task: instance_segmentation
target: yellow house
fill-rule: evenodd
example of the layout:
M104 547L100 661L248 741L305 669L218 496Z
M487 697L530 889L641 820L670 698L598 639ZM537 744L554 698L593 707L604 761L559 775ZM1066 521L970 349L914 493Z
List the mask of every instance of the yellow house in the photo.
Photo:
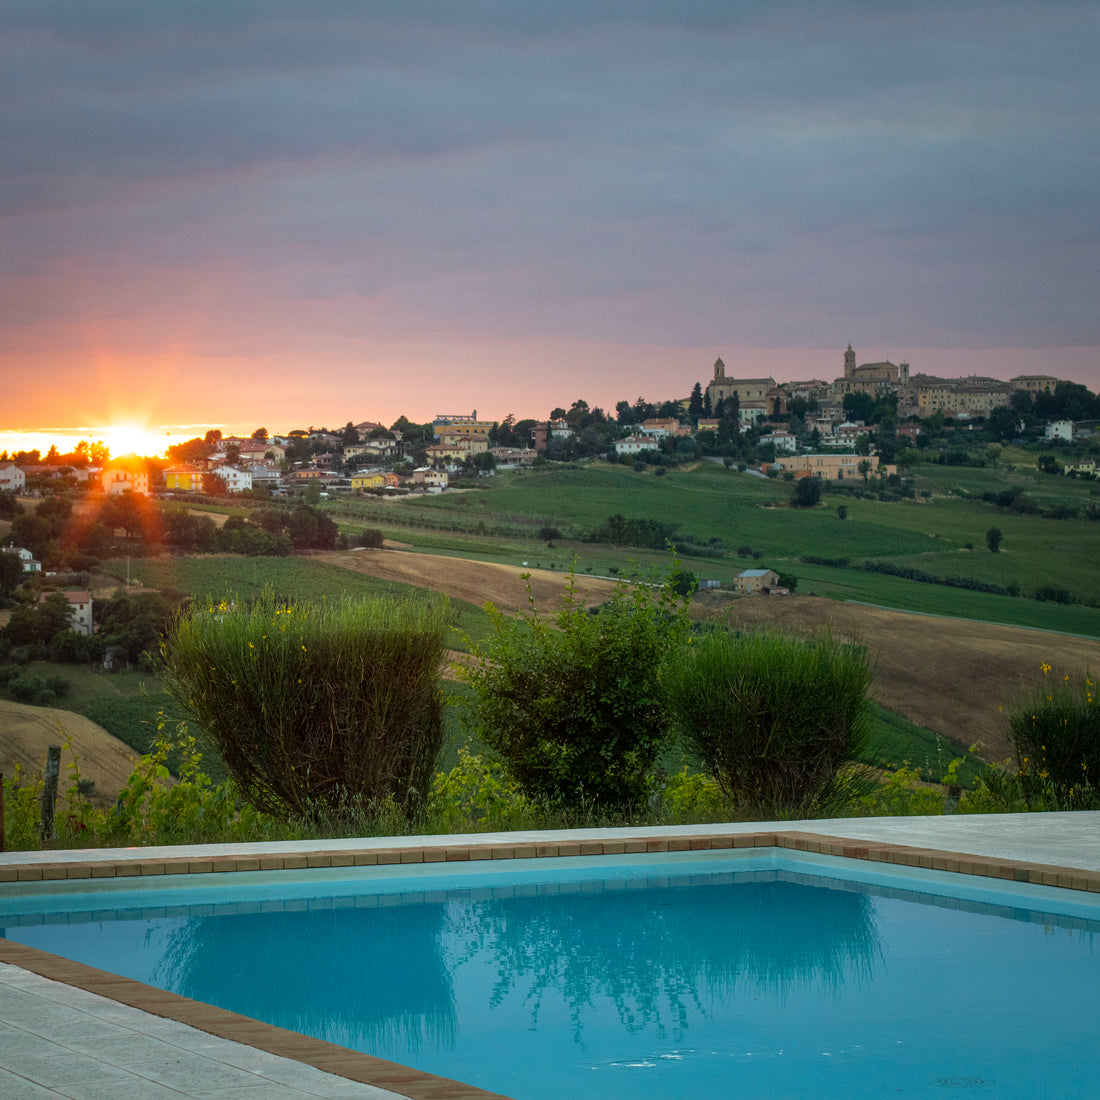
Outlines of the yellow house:
M196 466L188 464L184 464L170 468L165 471L165 487L167 491L201 492L203 487L203 471Z
M387 483L386 475L379 473L358 473L351 476L351 489L358 490L380 488L384 487Z

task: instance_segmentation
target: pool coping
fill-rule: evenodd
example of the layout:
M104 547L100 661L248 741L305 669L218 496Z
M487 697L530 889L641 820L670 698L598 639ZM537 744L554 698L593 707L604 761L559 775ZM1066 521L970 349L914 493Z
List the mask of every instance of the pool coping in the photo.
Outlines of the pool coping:
M795 830L767 830L733 833L703 831L678 835L653 836L652 831L612 838L557 839L544 841L488 842L390 842L385 846L341 847L251 854L184 855L149 858L138 850L125 853L68 852L63 860L0 864L0 890L5 883L418 864L761 848L782 849L1100 894L1100 871ZM418 1100L502 1100L502 1095L300 1034L1 938L0 961L234 1042L242 1043L332 1074Z

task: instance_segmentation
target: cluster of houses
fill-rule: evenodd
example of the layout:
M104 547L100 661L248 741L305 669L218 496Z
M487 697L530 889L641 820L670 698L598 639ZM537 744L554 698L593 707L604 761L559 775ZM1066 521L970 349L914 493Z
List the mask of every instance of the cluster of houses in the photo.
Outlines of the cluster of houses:
M850 344L844 354L843 374L830 383L816 379L779 384L772 378L732 378L719 358L706 388L707 407L728 417L731 402L735 402L740 427L760 429L759 443L773 447L777 459L766 468L794 476L839 479L897 472L858 442L872 430L864 421L844 418L844 396L858 392L876 396L888 393L898 397L898 438L914 438L920 427L905 418L924 418L938 412L959 420L984 418L997 407L1009 406L1015 393L1053 393L1060 380L1049 375L1021 375L1006 381L977 376L949 379L910 373L909 363L887 361L859 364ZM263 438L226 437L202 460L173 465L164 471L163 492L200 493L209 487L209 475L215 475L230 494L260 487L287 496L315 481L321 489L442 492L448 485L450 471L490 454L495 466L520 467L532 464L552 441L567 439L575 433L565 418L535 423L530 447L492 446L493 421L480 418L473 414L439 414L433 420L433 441L424 450L424 465L401 477L392 470L396 460L409 458L413 450L400 435L370 421L353 426L356 439L321 431ZM673 417L648 419L611 445L620 458L660 448L666 441L720 430L719 416L703 416L693 426ZM96 480L106 494L160 492L144 463L120 461L101 469L73 470L73 476ZM818 454L799 454L799 441L787 426L789 403L799 398L815 402L815 411L804 416L805 429L820 441ZM8 461L0 464L0 490L23 492L27 484L24 469ZM1046 438L1066 443L1075 439L1075 424L1062 420L1046 426ZM309 464L291 465L287 461L288 448L304 439L312 446ZM1095 465L1087 462L1064 467L1067 473L1095 473Z

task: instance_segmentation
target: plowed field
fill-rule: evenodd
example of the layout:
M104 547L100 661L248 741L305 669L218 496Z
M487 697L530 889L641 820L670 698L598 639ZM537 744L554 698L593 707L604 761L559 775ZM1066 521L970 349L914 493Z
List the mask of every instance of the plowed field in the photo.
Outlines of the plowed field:
M131 774L137 753L94 722L76 713L54 708L34 707L0 699L0 768L7 779L14 776L17 761L24 776L38 778L43 774L48 746L68 742L71 747L62 751L60 789L63 793L68 787L69 770L75 752L82 778L95 782L94 796L96 801L113 802Z

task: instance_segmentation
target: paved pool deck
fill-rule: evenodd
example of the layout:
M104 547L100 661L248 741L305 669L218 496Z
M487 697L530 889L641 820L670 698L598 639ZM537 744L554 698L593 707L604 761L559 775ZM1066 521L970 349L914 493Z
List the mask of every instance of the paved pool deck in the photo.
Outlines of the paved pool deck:
M94 1098L220 1097L256 1100L313 1097L411 1097L426 1100L473 1100L492 1096L484 1091L289 1032L0 939L0 1096ZM20 884L95 878L525 858L745 847L781 847L1100 893L1100 812L852 819L417 837L0 854L0 891L21 889Z

